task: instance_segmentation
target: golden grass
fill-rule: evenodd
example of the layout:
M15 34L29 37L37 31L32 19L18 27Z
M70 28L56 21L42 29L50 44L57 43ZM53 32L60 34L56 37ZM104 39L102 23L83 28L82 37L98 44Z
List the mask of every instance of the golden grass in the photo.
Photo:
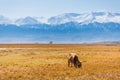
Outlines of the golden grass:
M27 44L21 45L23 44L16 45L18 44L6 45L8 44L4 45L0 45L1 49L0 50L0 80L120 80L120 45L110 45L92 44L90 45L84 44L77 45L79 44L69 45L71 44L66 45L62 44L61 45L56 44L48 45L40 44L42 45L34 44ZM80 61L82 61L82 68L78 69L80 68L77 69L73 67L68 68L67 63L67 57L70 52L74 52L78 54ZM5 48L7 49L2 49Z

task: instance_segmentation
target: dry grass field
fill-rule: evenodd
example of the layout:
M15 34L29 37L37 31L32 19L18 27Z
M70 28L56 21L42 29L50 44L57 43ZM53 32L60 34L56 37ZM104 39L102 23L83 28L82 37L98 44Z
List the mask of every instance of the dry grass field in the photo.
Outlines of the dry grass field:
M97 44L1 44L0 47L0 80L120 80L120 45L118 44L119 45ZM77 53L79 57L79 60L82 61L82 68L67 67L69 66L67 64L68 54L72 52Z

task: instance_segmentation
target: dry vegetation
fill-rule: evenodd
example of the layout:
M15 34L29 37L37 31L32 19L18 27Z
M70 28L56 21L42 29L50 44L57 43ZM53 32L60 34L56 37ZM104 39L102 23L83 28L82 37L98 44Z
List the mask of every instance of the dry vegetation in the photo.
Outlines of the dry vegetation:
M42 44L40 45L36 44L22 45L18 44L8 45L2 45L1 43L0 48L0 80L120 80L120 45L109 45L91 44L92 45L83 44L77 45L79 44L69 45L62 45L64 44L59 45L55 44L47 45ZM67 63L67 57L70 52L74 52L78 54L80 61L82 61L83 66L79 69L80 68L77 69L73 67L72 68L68 68Z

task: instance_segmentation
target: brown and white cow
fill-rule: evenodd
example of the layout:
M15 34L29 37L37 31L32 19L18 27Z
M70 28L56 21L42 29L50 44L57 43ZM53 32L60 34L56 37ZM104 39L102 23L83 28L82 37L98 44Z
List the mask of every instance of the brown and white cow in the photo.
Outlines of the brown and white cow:
M75 68L79 68L82 67L82 63L80 62L76 53L70 53L68 59L68 67L72 66L70 67L72 67L73 64Z

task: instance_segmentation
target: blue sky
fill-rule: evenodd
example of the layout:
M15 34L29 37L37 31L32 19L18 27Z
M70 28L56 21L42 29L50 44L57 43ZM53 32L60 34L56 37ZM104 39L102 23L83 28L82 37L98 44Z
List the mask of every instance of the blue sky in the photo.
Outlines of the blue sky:
M16 18L28 16L38 16L38 17L42 16L47 17L64 13L79 13L95 11L105 11L120 12L120 0L0 0L0 15L2 15L12 18Z

